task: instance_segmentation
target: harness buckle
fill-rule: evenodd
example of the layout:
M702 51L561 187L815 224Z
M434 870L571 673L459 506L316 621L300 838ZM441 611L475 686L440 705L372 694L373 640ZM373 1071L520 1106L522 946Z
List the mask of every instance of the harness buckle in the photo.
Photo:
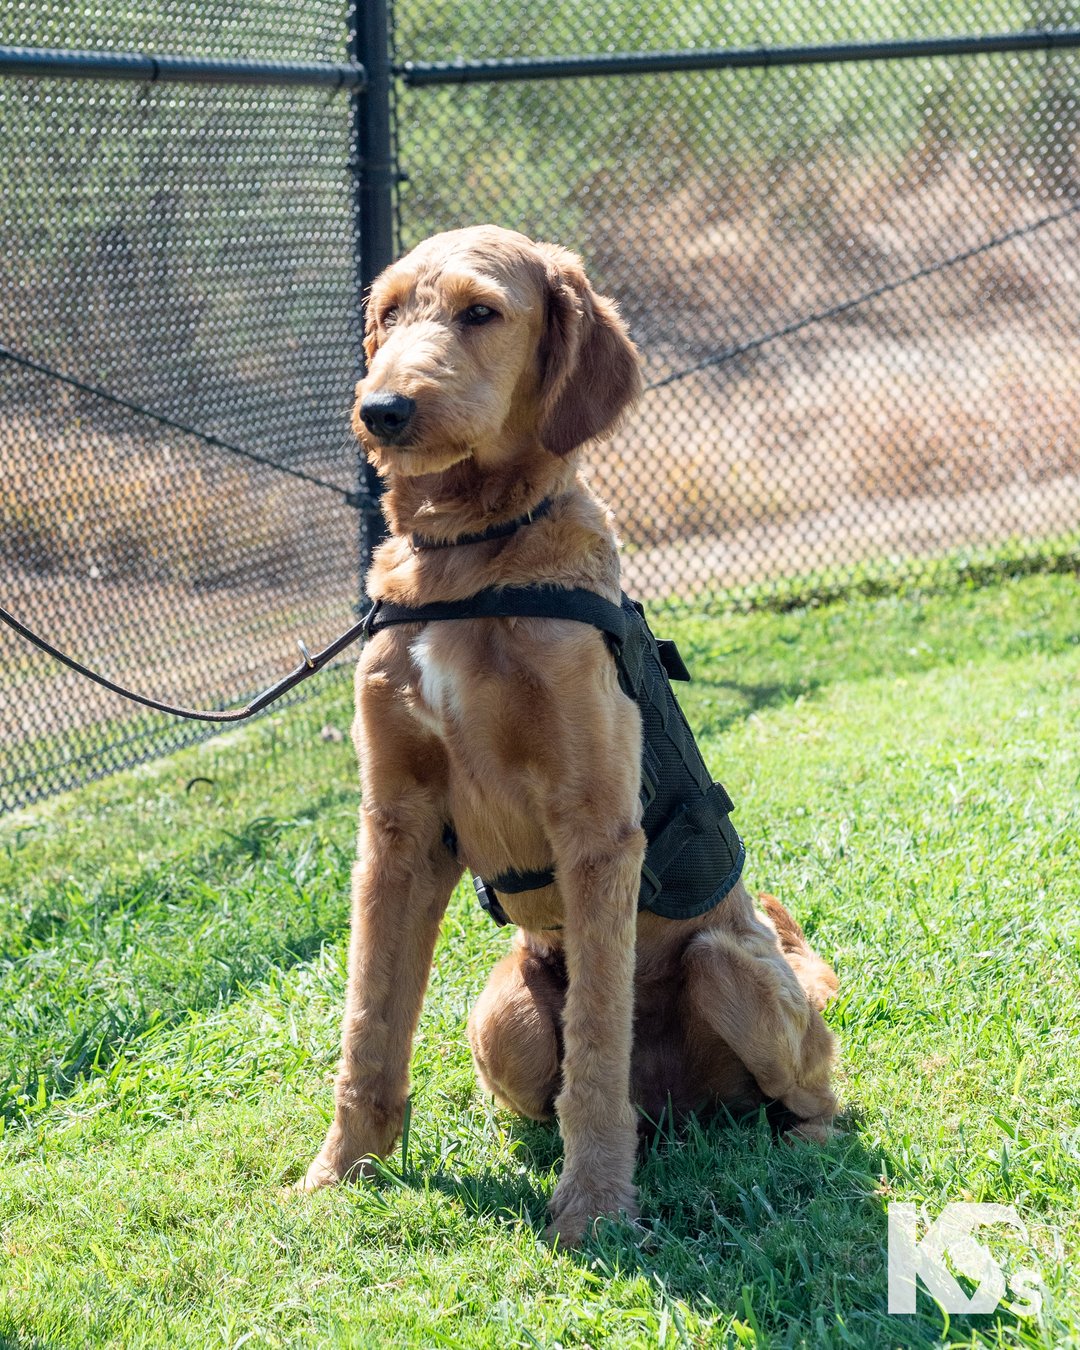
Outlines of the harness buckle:
M511 920L504 910L498 898L481 877L474 873L473 880L475 889L481 907L498 926L506 926L510 924Z

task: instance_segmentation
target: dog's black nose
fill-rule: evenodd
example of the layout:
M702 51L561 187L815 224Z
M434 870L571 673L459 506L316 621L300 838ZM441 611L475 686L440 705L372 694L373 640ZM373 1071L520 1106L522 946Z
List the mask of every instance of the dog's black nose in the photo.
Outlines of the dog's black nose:
M367 429L380 440L387 443L397 442L403 437L411 422L416 409L416 401L398 393L378 391L364 396L360 406L360 417Z

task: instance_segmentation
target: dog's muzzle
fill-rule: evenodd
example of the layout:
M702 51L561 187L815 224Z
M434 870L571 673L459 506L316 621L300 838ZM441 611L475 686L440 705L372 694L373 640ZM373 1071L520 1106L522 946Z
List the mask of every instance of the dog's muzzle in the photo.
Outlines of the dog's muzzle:
M378 391L364 396L360 406L360 418L367 430L380 441L387 444L395 444L401 441L411 425L416 409L416 401L402 394L386 391Z

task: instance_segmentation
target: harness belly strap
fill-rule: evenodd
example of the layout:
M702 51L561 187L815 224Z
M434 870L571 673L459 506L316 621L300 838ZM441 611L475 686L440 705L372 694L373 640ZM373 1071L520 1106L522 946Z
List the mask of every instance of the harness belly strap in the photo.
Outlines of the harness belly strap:
M478 618L529 617L564 619L585 623L603 632L610 642L622 690L637 702L643 723L641 802L647 843L638 907L671 919L692 918L714 907L728 894L741 875L746 852L730 818L732 802L722 785L713 782L669 682L691 678L673 642L656 642L640 605L623 595L619 607L592 591L546 586L488 588L464 600L409 606L388 602L376 603L367 620L369 635L391 625ZM509 871L489 880L474 878L481 905L500 925L510 922L495 892L510 895L553 884L553 869L525 872Z

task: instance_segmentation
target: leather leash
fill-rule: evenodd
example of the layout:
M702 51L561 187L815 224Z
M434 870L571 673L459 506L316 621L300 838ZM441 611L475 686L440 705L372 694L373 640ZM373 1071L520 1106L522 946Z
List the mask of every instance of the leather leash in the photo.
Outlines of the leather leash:
M375 627L392 623L415 622L411 615L431 610L429 617L470 617L465 607L469 602L427 606L415 611L377 601L362 619L337 637L321 651L312 654L302 640L297 640L303 659L301 664L242 708L234 710L195 710L172 705L135 692L94 671L60 650L29 628L4 608L0 606L0 621L43 652L79 674L110 691L150 709L189 720L219 723L239 722L255 715L321 669L355 641L370 636ZM554 499L547 498L527 514L473 535L465 535L449 541L434 541L418 535L412 536L413 547L419 550L438 549L458 544L483 542L508 536L524 525L545 516L551 508ZM459 611L452 615L443 610Z
M261 711L297 685L321 669L344 649L367 634L376 606L366 616L313 655L302 641L297 641L305 660L281 680L271 686L239 710L196 710L171 705L135 692L92 670L58 649L18 620L0 606L0 620L37 648L81 675L114 693L149 708L185 719L221 723L242 721Z

